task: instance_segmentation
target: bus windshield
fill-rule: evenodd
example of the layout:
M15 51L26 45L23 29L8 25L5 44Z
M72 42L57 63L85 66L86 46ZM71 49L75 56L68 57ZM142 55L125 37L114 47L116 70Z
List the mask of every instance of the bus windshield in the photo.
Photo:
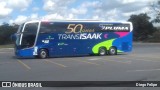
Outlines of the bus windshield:
M22 48L28 48L33 46L34 45L37 32L38 26L38 22L34 23L28 23L24 25L24 30L22 30L22 32L20 40L20 44Z
M16 41L16 45L20 46L18 45L20 45L20 40L21 34L23 29L24 23L20 25L18 29L16 39L17 37Z

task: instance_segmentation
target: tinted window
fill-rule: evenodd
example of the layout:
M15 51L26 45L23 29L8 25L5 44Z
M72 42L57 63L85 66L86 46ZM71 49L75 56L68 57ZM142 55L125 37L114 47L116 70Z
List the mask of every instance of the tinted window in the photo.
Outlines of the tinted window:
M130 30L130 25L128 24L114 23L115 24L109 23L100 23L99 26L99 31L102 32L107 32L105 31L110 32L129 32Z
M66 31L67 27L68 24L62 23L55 22L57 23L49 22L42 22L41 25L40 29L40 33L58 33L63 32L64 33Z
M29 33L36 34L37 32L38 27L38 23L29 23L25 25L25 28L23 32L25 33Z
M104 23L98 22L100 23L95 22L94 24L94 22L92 23L88 22L90 23L82 23L83 27L83 29L94 30L94 32L129 32L130 30L130 25L129 24L125 24L117 23L118 24L114 23L115 24L108 23Z
M22 48L28 48L33 46L35 42L37 30L38 28L38 23L29 23L25 25L25 28L22 35L22 39L21 44Z
M24 23L20 25L18 29L17 33L21 33L24 25Z
M115 24L111 23L93 22L42 22L41 24L40 33L64 33L68 31L69 30L70 32L72 28L73 29L79 30L82 26L82 31L85 32L129 32L130 30L130 26L129 24L113 23ZM79 25L80 23L81 27L76 25ZM70 24L74 24L75 25L70 25Z

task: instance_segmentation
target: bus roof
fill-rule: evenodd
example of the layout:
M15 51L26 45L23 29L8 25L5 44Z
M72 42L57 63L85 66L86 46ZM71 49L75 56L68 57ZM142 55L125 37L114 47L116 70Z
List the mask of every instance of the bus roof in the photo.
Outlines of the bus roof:
M35 20L24 22L26 23L39 22L102 22L115 23L130 23L131 25L131 22L123 21L111 21L97 20L85 20L81 19L83 20L79 19L81 20L75 19L71 20Z
M132 31L133 30L133 26L131 22L123 21L110 21L96 20L76 20L72 19L74 20L34 20L25 22L25 23L29 23L40 22L102 22L106 23L104 22L109 23L119 23L126 24L130 24L130 30Z
M119 21L110 21L96 20L47 20L49 21L45 20L41 20L41 22L104 22L117 23L129 23L131 22Z

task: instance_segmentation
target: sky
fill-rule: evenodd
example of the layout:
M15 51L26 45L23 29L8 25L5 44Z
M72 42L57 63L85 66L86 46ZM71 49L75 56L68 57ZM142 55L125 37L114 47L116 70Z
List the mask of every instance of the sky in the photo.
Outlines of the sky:
M10 24L17 23L15 24L20 24L26 21L33 20L65 20L78 19L97 20L116 21L127 21L132 14L147 13L150 17L154 18L154 14L152 12L150 7L148 6L153 2L158 0L0 0L0 24L3 24L1 23L6 22Z

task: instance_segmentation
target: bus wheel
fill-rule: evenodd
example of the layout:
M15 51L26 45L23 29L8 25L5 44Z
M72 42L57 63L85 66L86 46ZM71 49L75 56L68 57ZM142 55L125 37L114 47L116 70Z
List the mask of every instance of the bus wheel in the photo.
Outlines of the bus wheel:
M116 55L117 53L117 49L115 47L111 47L109 50L109 55Z
M47 58L48 54L47 50L43 49L41 49L39 53L39 58L40 58L42 59Z
M99 49L99 55L102 56L106 55L106 53L107 55L106 48L102 47L100 48Z

